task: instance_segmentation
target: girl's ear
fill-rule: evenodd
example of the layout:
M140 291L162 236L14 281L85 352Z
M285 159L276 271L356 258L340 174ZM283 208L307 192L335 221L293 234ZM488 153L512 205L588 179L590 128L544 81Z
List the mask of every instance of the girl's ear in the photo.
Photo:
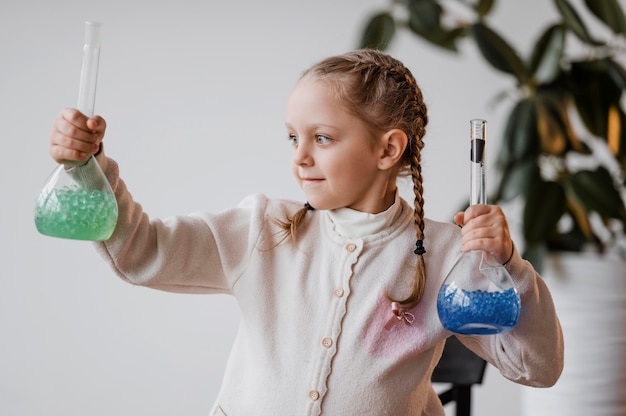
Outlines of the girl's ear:
M382 136L381 156L378 165L379 169L386 170L395 167L402 157L408 144L408 138L405 132L399 129L390 130Z

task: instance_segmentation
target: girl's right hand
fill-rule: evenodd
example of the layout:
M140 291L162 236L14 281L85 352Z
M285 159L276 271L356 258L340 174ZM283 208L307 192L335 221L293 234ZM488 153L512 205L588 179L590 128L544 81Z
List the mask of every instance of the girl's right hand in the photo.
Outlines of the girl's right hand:
M67 108L62 110L54 121L50 136L49 152L52 158L59 164L74 164L88 159L90 156L99 152L101 143L106 129L106 122L102 117L98 116L88 117L76 109Z

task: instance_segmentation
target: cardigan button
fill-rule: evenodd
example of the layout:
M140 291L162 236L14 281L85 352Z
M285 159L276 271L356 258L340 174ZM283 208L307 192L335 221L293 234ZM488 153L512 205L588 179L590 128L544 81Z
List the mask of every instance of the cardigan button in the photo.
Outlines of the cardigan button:
M356 244L352 243L349 243L345 245L345 249L349 252L353 252L355 251L357 247Z
M341 288L336 288L333 293L334 293L334 296L338 298L342 297L344 294L344 290Z
M319 392L315 390L311 390L308 394L309 398L314 401L318 400L320 396Z
M327 337L324 337L326 338L323 338L321 343L324 348L329 348L332 346L333 342L331 338Z

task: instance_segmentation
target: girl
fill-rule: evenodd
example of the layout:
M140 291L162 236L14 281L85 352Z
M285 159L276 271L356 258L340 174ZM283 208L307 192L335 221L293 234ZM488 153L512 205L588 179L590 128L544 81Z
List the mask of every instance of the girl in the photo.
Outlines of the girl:
M251 195L236 208L218 214L200 213L163 220L151 219L131 197L112 159L105 157L101 144L106 125L102 117L87 118L76 110L64 109L52 125L50 155L59 163L82 160L95 153L115 192L120 212L116 230L110 240L97 244L98 250L121 278L133 284L174 292L231 294L237 299L241 312L240 326L212 415L245 416L307 415L444 415L443 409L429 379L441 355L446 338L452 335L438 322L436 295L458 252L481 249L492 253L511 273L522 298L522 313L515 330L495 336L458 336L465 345L497 367L504 376L521 384L549 387L557 381L563 366L562 334L548 289L529 263L523 260L514 247L503 211L497 206L475 205L454 217L457 226L424 219L420 157L428 116L421 92L409 70L393 57L376 51L360 50L325 59L305 72L289 96L286 120L287 134L293 148L292 170L307 199L306 204ZM411 175L415 197L412 207L397 194L396 179L401 174Z

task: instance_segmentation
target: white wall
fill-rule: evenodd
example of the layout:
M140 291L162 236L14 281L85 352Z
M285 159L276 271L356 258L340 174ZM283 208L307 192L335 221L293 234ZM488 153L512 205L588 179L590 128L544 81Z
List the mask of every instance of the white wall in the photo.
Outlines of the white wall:
M213 2L193 0L130 1L27 0L0 5L0 124L2 136L0 245L0 414L16 416L55 415L206 415L217 392L237 320L235 304L230 298L169 294L131 286L114 277L88 243L49 238L37 234L32 219L33 202L54 165L46 150L51 121L63 106L76 106L84 20L92 19L105 23L96 110L108 120L107 153L119 160L126 182L151 215L162 216L202 209L213 211L232 206L250 192L262 192L276 197L303 198L289 172L289 150L283 126L285 98L302 70L322 57L355 48L366 15L387 4L386 0L254 1ZM461 57L442 53L404 34L390 51L410 66L424 91L431 119L423 163L428 217L447 221L466 198L468 120L479 116L490 121L490 153L494 153L508 107L489 108L487 102L510 83L508 78L489 70L467 44ZM537 33L520 14L536 15L538 21L554 14L551 1L531 0L522 2L500 1L497 25L524 50ZM488 368L485 385L475 390L475 408L478 415L517 415L518 386L503 380L494 368Z

